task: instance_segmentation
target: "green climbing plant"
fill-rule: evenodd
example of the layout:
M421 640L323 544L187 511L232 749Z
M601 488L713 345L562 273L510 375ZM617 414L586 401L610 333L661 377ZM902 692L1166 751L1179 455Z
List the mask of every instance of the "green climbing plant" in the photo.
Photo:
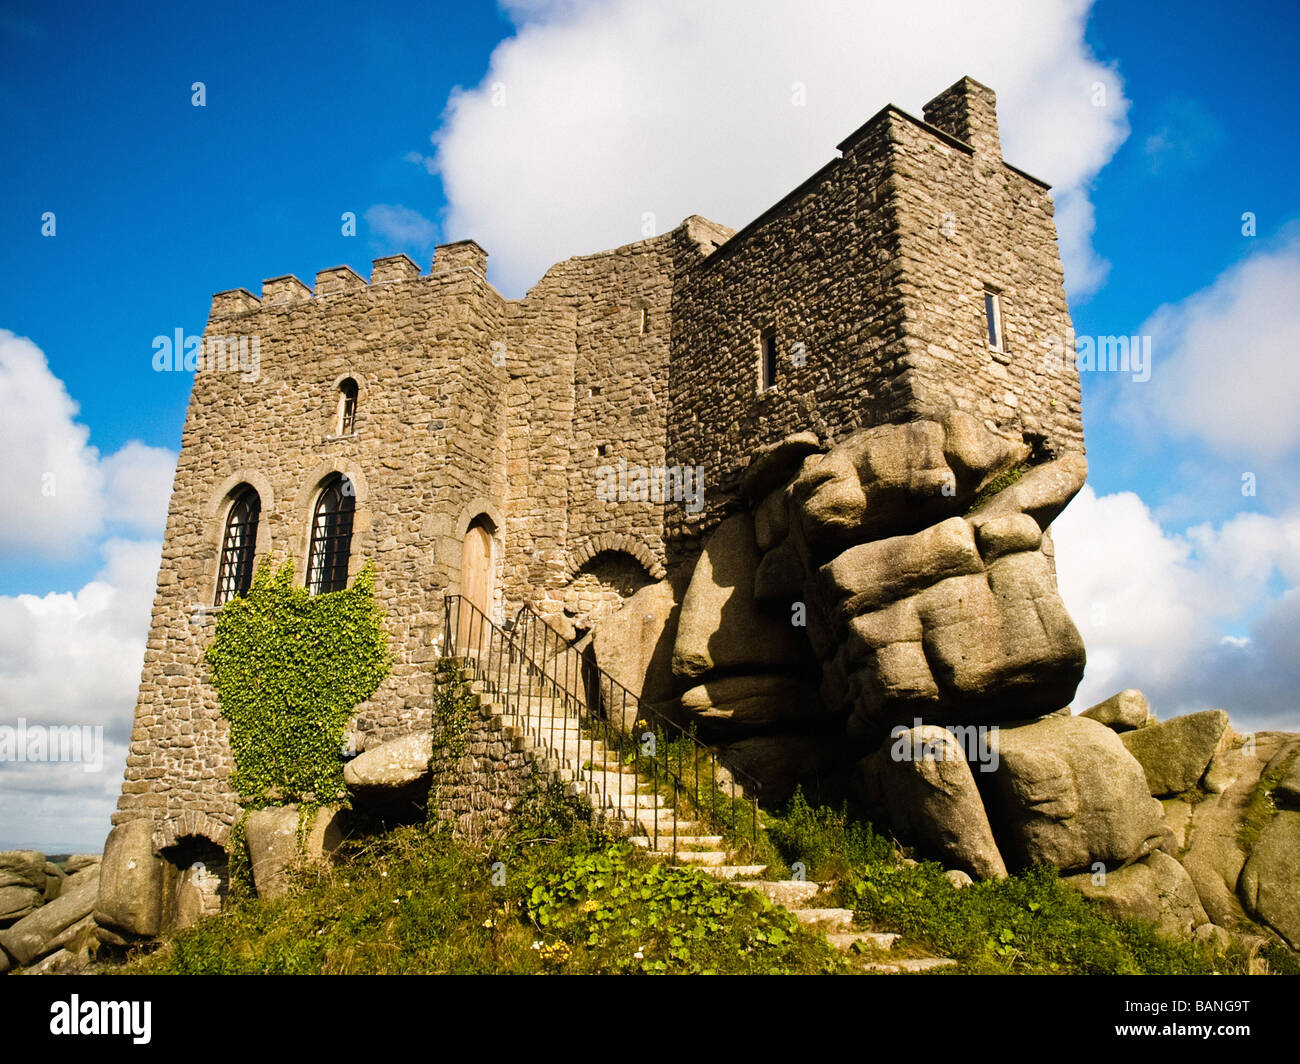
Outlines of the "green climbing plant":
M327 803L346 802L342 754L343 731L356 706L372 695L389 672L391 662L383 627L383 613L374 599L374 564L368 563L347 589L314 596L294 585L292 559L275 571L267 560L258 569L248 593L225 604L218 615L215 637L205 654L224 717L230 724L230 740L236 766L231 782L245 810L298 802L301 813Z

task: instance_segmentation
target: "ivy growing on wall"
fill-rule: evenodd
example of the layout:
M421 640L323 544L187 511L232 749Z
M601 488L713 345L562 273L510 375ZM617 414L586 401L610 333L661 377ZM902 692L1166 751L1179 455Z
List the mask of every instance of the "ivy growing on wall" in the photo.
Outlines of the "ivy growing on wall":
M372 695L389 672L391 664L383 627L383 614L374 598L374 564L368 563L348 589L314 596L294 585L291 559L275 571L267 560L258 569L248 593L225 604L218 615L215 637L205 655L227 721L236 767L231 783L246 810L291 803L310 808L346 800L342 754L343 731L356 706Z

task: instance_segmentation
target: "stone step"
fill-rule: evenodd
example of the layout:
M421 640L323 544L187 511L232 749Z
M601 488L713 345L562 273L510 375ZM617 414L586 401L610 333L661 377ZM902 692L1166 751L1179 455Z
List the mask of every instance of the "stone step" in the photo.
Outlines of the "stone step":
M703 866L702 870L721 879L734 880L744 878L750 878L761 875L766 871L767 865L720 865L716 866Z
M872 962L862 966L864 970L887 974L917 973L956 966L958 962L950 958L924 957L920 958L894 959L888 962Z
M683 849L679 847L675 857L681 863L715 868L725 866L729 857L728 852L715 850L699 850ZM671 839L668 839L669 845L671 845Z
M767 881L751 879L737 882L733 885L758 891L764 894L774 903L793 910L799 909L808 901L815 897L820 890L820 885L814 882L799 880Z
M864 931L828 932L826 938L835 948L847 952L855 945L860 945L879 950L890 950L899 936L893 933Z
M676 838L676 843L679 849L685 848L699 850L706 850L720 848L723 840L723 836L708 835L683 834L680 829L681 823L679 821L679 832ZM635 845L649 845L651 841L648 837L644 838L637 837L631 840ZM667 836L668 841L672 842L672 835L671 830Z
M828 932L840 930L846 931L851 928L854 914L852 910L840 908L801 908L793 910L796 917L800 923L820 928Z

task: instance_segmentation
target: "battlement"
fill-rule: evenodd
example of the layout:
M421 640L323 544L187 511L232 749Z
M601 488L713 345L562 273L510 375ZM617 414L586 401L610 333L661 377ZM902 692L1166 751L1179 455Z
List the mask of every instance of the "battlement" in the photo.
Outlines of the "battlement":
M369 281L345 264L317 271L313 287L291 274L263 280L260 298L243 287L214 293L209 317L215 319L250 313L269 308L290 306L312 300L354 293L364 289L423 279L419 266L404 253L373 259ZM487 252L474 240L462 240L436 246L430 273L423 278L466 272L486 281Z

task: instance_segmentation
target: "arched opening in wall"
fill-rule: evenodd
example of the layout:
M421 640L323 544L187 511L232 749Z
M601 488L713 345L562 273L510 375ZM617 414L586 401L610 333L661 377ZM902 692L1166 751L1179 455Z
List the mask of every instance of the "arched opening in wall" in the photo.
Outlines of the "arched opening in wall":
M629 553L618 549L599 552L582 564L563 592L564 614L575 629L574 642L580 641L601 618L609 615L619 608L623 602L641 588L653 582L642 563Z
M462 541L460 573L460 594L473 608L461 609L457 627L457 648L469 647L472 643L486 643L487 631L484 618L491 618L495 588L494 575L496 563L493 534L497 530L488 515L480 514L471 521Z
M244 484L235 489L226 517L218 566L217 582L214 605L219 606L247 592L253 578L256 543L261 509L260 494L250 485Z
M345 589L347 583L356 496L355 488L350 480L342 474L335 474L325 481L314 505L308 556L306 587L312 595Z
M349 436L355 432L358 399L359 391L357 381L349 376L339 383L338 388L339 393L336 431L339 436Z
M160 852L166 861L163 903L163 929L169 931L178 931L190 926L202 918L219 912L229 889L229 871L227 854L224 848L202 835L185 835Z

